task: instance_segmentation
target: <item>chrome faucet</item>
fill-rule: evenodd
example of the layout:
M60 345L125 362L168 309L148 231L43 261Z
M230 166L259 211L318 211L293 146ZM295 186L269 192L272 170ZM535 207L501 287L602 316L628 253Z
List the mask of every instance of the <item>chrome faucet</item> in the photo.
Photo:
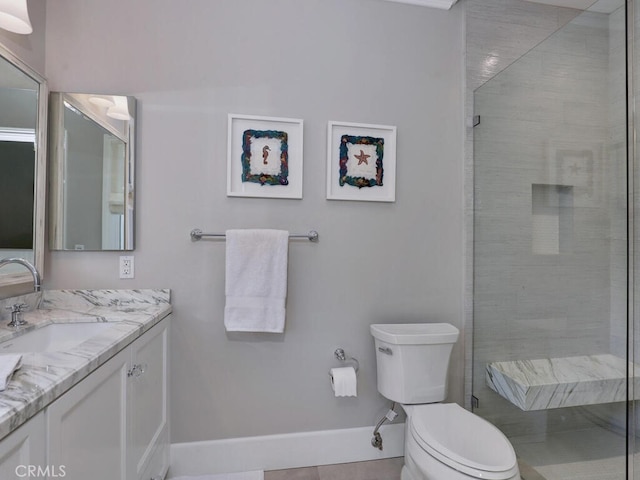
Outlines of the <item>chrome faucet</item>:
M28 261L22 258L9 258L5 259L0 259L0 268L6 265L15 263L22 265L28 269L32 275L34 280L34 291L38 293L41 289L41 280L40 275L36 268Z

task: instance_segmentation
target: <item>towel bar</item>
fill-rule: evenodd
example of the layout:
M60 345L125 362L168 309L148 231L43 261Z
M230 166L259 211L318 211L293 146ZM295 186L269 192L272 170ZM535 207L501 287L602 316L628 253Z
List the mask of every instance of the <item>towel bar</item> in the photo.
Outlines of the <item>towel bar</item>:
M198 241L205 237L218 237L223 238L227 236L223 233L204 233L199 229L193 229L190 234L192 241ZM319 236L318 232L314 230L310 230L307 234L290 234L288 238L305 238L312 242L318 242Z

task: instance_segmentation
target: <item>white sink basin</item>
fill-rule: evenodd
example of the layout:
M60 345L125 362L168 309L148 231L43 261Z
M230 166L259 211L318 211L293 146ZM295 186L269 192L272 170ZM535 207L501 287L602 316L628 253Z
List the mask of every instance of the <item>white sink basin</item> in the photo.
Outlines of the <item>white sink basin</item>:
M88 323L62 323L50 324L40 328L26 332L19 336L0 343L0 353L15 353L36 352L59 351L68 350L112 327L113 323L95 322Z

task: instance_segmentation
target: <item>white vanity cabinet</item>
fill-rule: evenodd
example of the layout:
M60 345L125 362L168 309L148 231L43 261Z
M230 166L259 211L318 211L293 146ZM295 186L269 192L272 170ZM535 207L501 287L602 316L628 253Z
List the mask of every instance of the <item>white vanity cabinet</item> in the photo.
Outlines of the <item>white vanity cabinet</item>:
M169 317L167 317L51 404L45 410L47 426L47 465L65 465L65 480L150 480L162 479L167 472L169 455L168 433L168 333Z
M39 466L44 468L46 464L45 451L45 426L44 415L41 411L16 430L9 436L0 442L0 479L27 478L30 473ZM64 473L64 471L56 470L60 473Z

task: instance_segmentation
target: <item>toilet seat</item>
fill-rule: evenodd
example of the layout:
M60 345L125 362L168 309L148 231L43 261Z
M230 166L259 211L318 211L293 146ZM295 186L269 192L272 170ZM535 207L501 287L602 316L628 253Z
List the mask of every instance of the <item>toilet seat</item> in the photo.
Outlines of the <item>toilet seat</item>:
M510 443L503 433L490 423L456 404L428 404L411 406L409 426L412 438L426 451L441 462L458 471L476 478L491 480L511 479L518 471L516 456Z

